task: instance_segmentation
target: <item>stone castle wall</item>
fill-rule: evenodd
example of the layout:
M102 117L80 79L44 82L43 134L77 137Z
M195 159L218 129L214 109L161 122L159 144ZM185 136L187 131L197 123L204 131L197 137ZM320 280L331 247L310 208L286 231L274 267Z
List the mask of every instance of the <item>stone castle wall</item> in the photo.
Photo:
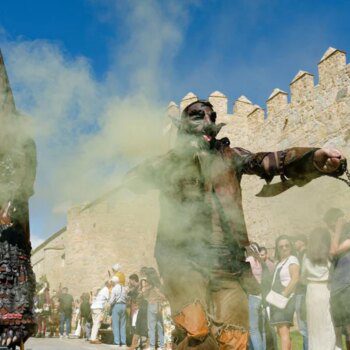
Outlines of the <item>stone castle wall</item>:
M276 88L267 100L265 110L242 96L233 103L232 113L228 111L228 98L218 90L208 97L218 114L218 121L227 123L219 135L229 137L232 145L246 148L253 152L262 151L273 151L294 146L308 146L319 147L332 144L342 150L350 158L350 66L346 64L345 52L330 48L325 53L318 65L318 84L315 83L315 77L308 72L300 71L290 84L290 101L287 93ZM43 245L33 253L33 262L37 272L53 276L51 282L57 285L59 281L68 286L75 295L101 285L108 276L106 271L115 262L121 262L127 274L134 272L144 265L155 265L153 252L159 208L156 193L151 193L146 195L136 196L118 197L114 203L103 202L82 211L82 207L71 209L68 215L67 230L61 233L64 249L64 268L59 253L46 253L52 242ZM322 216L329 207L336 206L343 208L346 212L350 212L349 188L343 183L328 177L320 178L301 188L293 188L284 193L272 198L259 198L254 195L260 191L264 182L255 176L245 176L242 181L244 210L250 239L272 248L275 237L280 234L308 233L313 227L322 225ZM178 105L172 101L168 107L168 114L173 117L178 117L180 112L190 103L197 100L197 96L189 92ZM165 127L169 140L174 140L175 128L170 124ZM52 272L57 268L61 272L55 276ZM43 254L45 263L39 261Z
M74 296L80 296L82 292L88 292L102 285L109 277L108 272L115 263L120 263L126 275L138 272L142 266L156 266L153 254L156 231L157 227L158 209L157 193L152 192L147 194L134 195L129 192L127 196L117 195L113 199L96 204L92 203L88 208L84 205L72 208L68 213L66 229L59 233L57 238L35 249L32 256L32 264L38 280L41 275L46 275L53 289L58 288L59 284L67 287ZM64 247L58 254L56 249L62 242Z
M33 270L36 275L37 279L46 274L46 276L51 283L51 289L57 289L59 285L63 280L64 273L65 269L65 244L67 235L67 231L64 227L62 230L53 235L47 240L33 251L31 260L33 268Z
M153 256L154 244L157 226L158 210L157 194L152 192L147 194L136 195L130 194L124 197L117 196L113 201L100 203L87 209L80 207L71 209L68 214L66 249L66 270L64 283L72 292L77 294L83 291L88 291L95 287L100 287L108 278L108 272L114 263L120 263L123 268L123 272L128 275L139 271L142 266L156 266Z

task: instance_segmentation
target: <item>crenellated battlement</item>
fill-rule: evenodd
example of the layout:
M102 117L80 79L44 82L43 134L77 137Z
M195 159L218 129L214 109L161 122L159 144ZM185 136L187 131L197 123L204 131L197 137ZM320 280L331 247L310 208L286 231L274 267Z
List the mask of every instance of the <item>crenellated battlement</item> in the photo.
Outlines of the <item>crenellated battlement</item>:
M335 83L335 79L334 79L338 72L345 68L346 64L346 52L330 47L325 53L318 64L319 84L329 88Z
M254 107L253 103L247 98L243 95L242 95L234 102L233 113L233 114L241 116L247 116L253 111Z
M265 113L263 107L262 109L259 105L255 105L254 104L253 109L247 116L248 120L254 125L254 123L259 122L263 122L265 117Z
M300 106L309 102L313 101L314 83L314 75L308 72L300 70L291 82L290 85L291 101L292 107L296 109Z
M286 108L288 104L288 93L286 93L286 92L276 88L273 91L269 97L266 102L267 110L267 114L271 117L272 117L282 110Z
M227 126L221 132L234 139L235 144L242 142L244 147L248 143L258 147L265 145L273 147L280 145L300 143L314 144L325 141L339 133L345 137L346 133L350 126L350 66L346 64L346 55L344 51L330 47L326 51L318 64L318 78L306 71L300 70L291 81L289 93L280 89L275 88L266 101L266 107L256 105L243 95L234 101L232 113L228 109L229 100L222 92L216 91L210 94L209 99L218 115L218 120L226 122ZM176 109L177 116L189 104L199 99L194 93L190 92L180 101L180 107ZM264 134L264 143L258 145L259 134ZM169 105L168 110L174 116L175 109L174 105ZM238 134L237 130L238 126L240 130ZM314 80L318 79L317 85Z
M318 72L316 76L304 70L299 70L289 84L289 91L284 91L278 88L273 89L266 101L266 106L260 106L242 95L234 101L232 110L230 100L221 92L216 91L209 95L209 100L218 114L218 122L226 123L218 137L229 137L232 146L243 147L253 152L281 150L292 146L337 147L349 158L350 154L350 65L346 63L346 55L344 51L329 47L318 63ZM272 237L287 231L292 235L299 231L304 233L320 224L320 212L325 212L330 205L349 209L349 200L342 194L346 189L342 183L328 179L320 179L301 189L294 189L276 198L258 200L254 195L261 190L262 181L253 177L243 177L242 186L244 195L243 199L249 235L253 239L268 245ZM186 95L180 103L180 110L198 97L191 93ZM290 213L293 213L293 225L289 221ZM174 111L173 105L167 110Z
M214 91L214 92L210 94L209 98L208 98L210 103L212 104L219 118L224 117L226 114L227 116L228 106L228 98L222 93L218 91Z
M180 113L190 104L195 101L199 99L198 98L194 93L190 92L183 97L183 98L180 103Z

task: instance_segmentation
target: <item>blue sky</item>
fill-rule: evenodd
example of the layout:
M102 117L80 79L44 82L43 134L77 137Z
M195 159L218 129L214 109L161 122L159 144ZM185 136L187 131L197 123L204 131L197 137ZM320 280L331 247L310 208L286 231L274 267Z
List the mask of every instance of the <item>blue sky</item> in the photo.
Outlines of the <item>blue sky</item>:
M272 89L277 86L287 89L290 81L300 68L316 72L316 64L328 46L333 46L346 50L349 42L350 24L348 17L350 6L349 1L233 1L205 0L207 1L181 1L193 4L185 7L185 15L179 20L178 25L184 36L171 62L172 71L164 79L176 80L176 84L165 94L164 99L180 99L187 90L191 89L205 96L214 89L222 90L232 99L243 92L262 105ZM115 51L121 51L129 38L125 25L133 1L116 1L117 10L111 10L114 1L58 0L14 1L3 2L0 10L1 24L11 39L21 38L30 40L45 39L55 42L71 57L83 56L90 60L96 79L102 79L108 67L115 64ZM192 75L199 70L203 75L202 79ZM158 1L160 11L164 10L163 1ZM210 79L210 84L204 84L204 79ZM184 82L179 82L177 77L183 77ZM119 72L124 76L126 72Z
M137 116L136 105L154 115L171 100L179 101L189 90L204 98L217 89L226 94L231 102L242 94L263 107L266 99L275 87L288 91L290 82L300 68L317 74L317 63L329 46L349 51L350 33L350 1L221 1L215 0L199 1L164 1L146 0L142 1L24 0L2 2L0 9L0 42L18 107L30 115L42 131L37 136L39 163L36 196L31 200L32 216L32 231L37 241L47 237L65 224L65 213L56 209L93 198L98 193L92 192L85 198L80 193L68 198L72 188L56 191L65 180L63 175L53 178L60 168L75 164L78 156L81 164L70 176L79 172L92 173L90 181L102 181L104 173L125 171L123 165L115 168L107 163L116 157L128 157L129 151L106 155L106 148L100 142L114 136L106 131L121 127L114 124L122 112ZM103 157L97 153L81 162L81 153L87 153L84 143L102 151ZM126 150L126 143L112 143L113 147ZM153 105L149 106L146 99L152 99ZM85 187L91 188L86 180ZM94 170L103 167L104 171Z

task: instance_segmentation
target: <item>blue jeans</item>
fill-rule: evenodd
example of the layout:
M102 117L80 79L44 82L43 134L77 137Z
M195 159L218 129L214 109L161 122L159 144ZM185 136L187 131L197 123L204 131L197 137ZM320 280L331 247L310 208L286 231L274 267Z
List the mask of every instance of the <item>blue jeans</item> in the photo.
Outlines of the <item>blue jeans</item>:
M61 312L60 315L60 328L59 326L60 335L63 336L64 330L64 325L66 325L66 333L67 337L70 333L71 329L71 315L65 315L65 313Z
M164 347L164 339L163 320L162 315L159 311L158 303L154 303L156 304L148 304L147 314L148 318L148 332L150 343L150 348L153 348L152 349L156 347L156 332L157 330L158 341L159 347Z
M126 343L126 305L123 303L115 303L112 309L112 326L114 338L114 343L117 345L125 345Z
M306 320L303 320L301 316L301 312L303 303L305 303L305 295L303 294L296 294L295 299L295 310L296 312L297 320L299 331L303 338L303 350L308 350L308 333Z
M249 295L249 322L250 340L251 348L255 350L266 350L266 343L264 327L264 320L262 312L262 302L261 298L253 295Z

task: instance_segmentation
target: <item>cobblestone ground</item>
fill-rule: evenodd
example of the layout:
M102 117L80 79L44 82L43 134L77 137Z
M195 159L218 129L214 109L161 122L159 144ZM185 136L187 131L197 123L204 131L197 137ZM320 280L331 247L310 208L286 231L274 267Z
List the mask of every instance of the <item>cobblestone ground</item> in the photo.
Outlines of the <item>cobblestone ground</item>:
M115 350L120 349L116 346L110 345L105 344L93 345L86 341L81 339L68 339L48 338L42 339L30 338L25 345L25 350Z

